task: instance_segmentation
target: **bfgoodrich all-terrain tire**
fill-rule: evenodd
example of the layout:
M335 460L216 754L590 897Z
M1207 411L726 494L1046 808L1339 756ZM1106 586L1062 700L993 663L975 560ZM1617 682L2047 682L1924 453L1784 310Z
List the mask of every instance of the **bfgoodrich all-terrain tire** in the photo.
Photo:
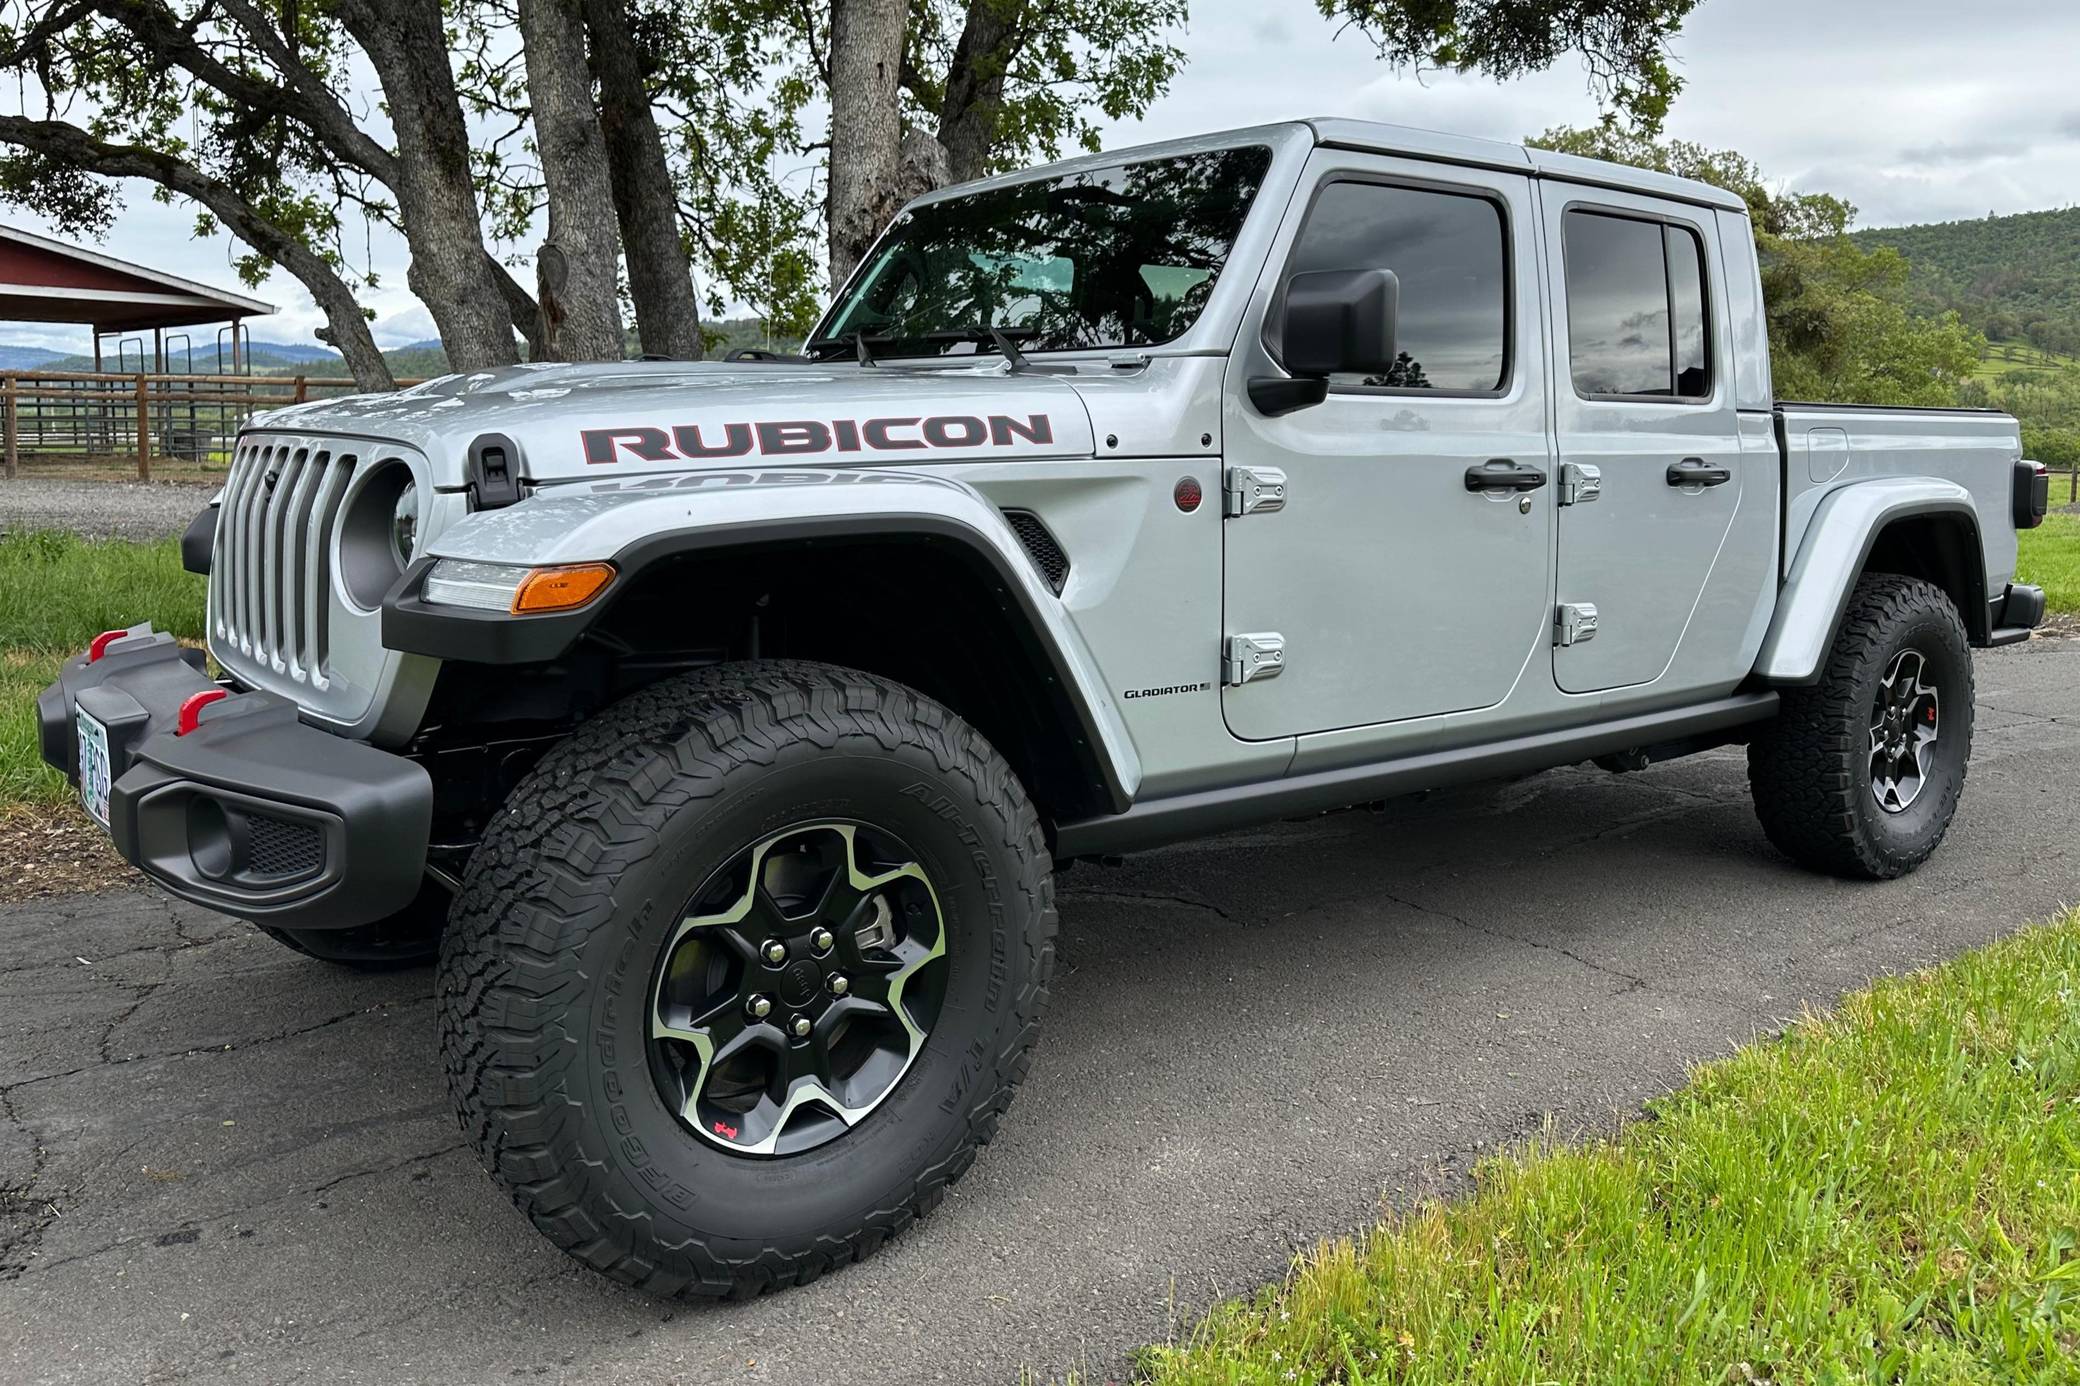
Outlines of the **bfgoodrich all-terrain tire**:
M1953 602L1930 582L1898 575L1868 574L1858 581L1817 684L1783 690L1779 719L1749 746L1750 781L1755 807L1769 839L1789 856L1816 870L1850 878L1889 879L1914 870L1934 852L1952 821L1965 779L1974 721L1974 673L1966 633Z
M580 728L517 787L472 859L443 944L439 976L444 1062L461 1124L494 1177L545 1235L594 1269L654 1293L745 1294L804 1281L869 1253L935 1205L992 1135L1026 1069L1050 979L1055 924L1049 858L1034 811L1013 771L978 733L936 702L880 678L807 662L756 662L693 673L642 690Z

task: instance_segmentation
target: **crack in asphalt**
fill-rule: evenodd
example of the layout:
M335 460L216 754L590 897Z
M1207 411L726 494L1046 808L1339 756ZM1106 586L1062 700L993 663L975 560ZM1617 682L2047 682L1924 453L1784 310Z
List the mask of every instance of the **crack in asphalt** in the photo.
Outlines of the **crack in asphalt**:
M20 1117L4 1089L0 1091L0 1119L22 1132L30 1142L31 1164L24 1182L0 1184L0 1283L17 1279L26 1271L50 1225L56 1221L63 1211L59 1198L39 1194L38 1189L48 1165L48 1152L36 1132Z
M1641 990L1729 1010L1739 1014L1753 1016L1752 1011L1736 1002L1684 990L1651 980L1641 975L1594 961L1564 946L1475 922L1453 912L1381 890L1377 895L1411 910L1443 919L1477 933L1559 955L1591 971L1624 981L1627 985L1611 995L1618 996Z
M402 1157L387 1163L349 1171L315 1186L308 1191L312 1195L321 1194L354 1180L392 1173L450 1154L467 1150L469 1146L466 1141L457 1140L426 1151Z
M2033 721L2062 726L2073 726L2069 720L2054 716L2015 709L1982 702L1977 705L1980 711L1992 711ZM2000 730L1996 728L1988 730Z
M131 1055L118 1059L111 1052L116 1031L136 1014L166 982L162 981L117 985L135 993L131 1002L105 1026L97 1044L102 1066L132 1061L138 1056Z
M236 1228L256 1214L296 1200L316 1198L334 1188L357 1179L381 1176L469 1148L465 1142L459 1141L388 1162L355 1167L316 1185L292 1188L267 1197L184 1217L173 1231L202 1233L227 1224ZM123 1235L105 1243L53 1259L36 1261L33 1270L26 1264L11 1277L0 1271L0 1279L47 1275L59 1269L128 1248L147 1244L170 1245L175 1243L158 1240L169 1235L165 1230L156 1230ZM388 1118L355 1122L325 1133L326 1137L351 1134L388 1122ZM279 1146L268 1151L267 1158L296 1157L309 1147L301 1142L294 1146ZM231 1174L256 1162L243 1160L212 1168L212 1174ZM432 1104L397 1114L416 1121L445 1104ZM200 1236L179 1238L183 1242L198 1240Z
M378 1013L395 1014L435 1004L436 998L430 996L407 1001L382 1001L328 1017L317 1022L262 1036L157 1053L109 1057L107 1051L110 1038L117 1025L134 1013L147 997L141 997L108 1027L102 1041L102 1061L55 1073L38 1075L9 1084L0 1084L0 1098L29 1087L75 1077L107 1068L191 1057L215 1055L244 1051L310 1034L359 1017ZM170 983L156 982L134 985L155 990Z
M240 940L241 934L236 930L201 938L189 935L178 913L168 909L169 921L178 942L170 944L145 944L102 955L85 964L88 968L98 968L124 959L146 955L166 957ZM81 966L77 955L22 964L0 968L0 978L45 970L73 971ZM87 911L66 911L54 912L51 918L57 924L71 923Z
M1244 923L1213 902L1187 896L1155 891L1100 888L1065 888L1057 892L1061 898L1103 903L1176 905L1180 907L1210 912L1228 923Z

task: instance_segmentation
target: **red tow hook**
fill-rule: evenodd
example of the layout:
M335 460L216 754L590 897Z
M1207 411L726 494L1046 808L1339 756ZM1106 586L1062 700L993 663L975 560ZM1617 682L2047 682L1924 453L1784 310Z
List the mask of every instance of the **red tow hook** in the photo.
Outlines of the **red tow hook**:
M194 693L185 698L178 709L175 735L183 736L195 730L199 725L201 710L208 705L231 696L228 690L221 688L214 688Z
M106 631L96 636L90 644L88 651L89 663L98 662L110 644L128 635L130 631L118 629Z

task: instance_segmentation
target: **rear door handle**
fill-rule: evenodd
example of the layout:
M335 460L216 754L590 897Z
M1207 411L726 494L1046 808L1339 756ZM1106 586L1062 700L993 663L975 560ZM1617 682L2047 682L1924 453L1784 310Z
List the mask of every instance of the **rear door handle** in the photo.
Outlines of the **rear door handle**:
M1486 463L1470 466L1465 473L1466 490L1477 492L1494 490L1524 492L1541 488L1547 484L1547 473L1537 468L1520 465L1509 459L1492 459Z
M1666 475L1667 483L1672 486L1700 485L1710 488L1732 480L1732 471L1728 467L1711 465L1698 458L1687 458L1669 466Z

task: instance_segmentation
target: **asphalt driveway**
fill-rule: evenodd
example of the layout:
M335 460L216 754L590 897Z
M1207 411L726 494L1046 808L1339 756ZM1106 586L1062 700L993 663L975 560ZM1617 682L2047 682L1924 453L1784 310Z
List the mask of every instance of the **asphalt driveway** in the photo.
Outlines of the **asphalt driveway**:
M1770 851L1750 814L1738 752L1721 752L1623 777L1576 769L1381 814L1352 813L1235 835L1065 877L1058 998L1031 1078L999 1137L937 1213L876 1258L805 1288L745 1304L667 1304L644 1299L585 1273L539 1240L462 1149L440 1085L428 970L361 978L292 956L244 926L142 894L79 897L0 910L0 1378L8 1381L1007 1382L1077 1366L1103 1380L1136 1344L1162 1337L1211 1299L1278 1277L1294 1249L1370 1221L1380 1202L1456 1187L1482 1150L1539 1130L1603 1127L1708 1058L1872 976L1937 960L2050 912L2078 895L2069 844L2080 830L2080 640L2049 640L1981 656L1978 744L1961 820L1935 862L1905 882L1859 887L1801 874Z

